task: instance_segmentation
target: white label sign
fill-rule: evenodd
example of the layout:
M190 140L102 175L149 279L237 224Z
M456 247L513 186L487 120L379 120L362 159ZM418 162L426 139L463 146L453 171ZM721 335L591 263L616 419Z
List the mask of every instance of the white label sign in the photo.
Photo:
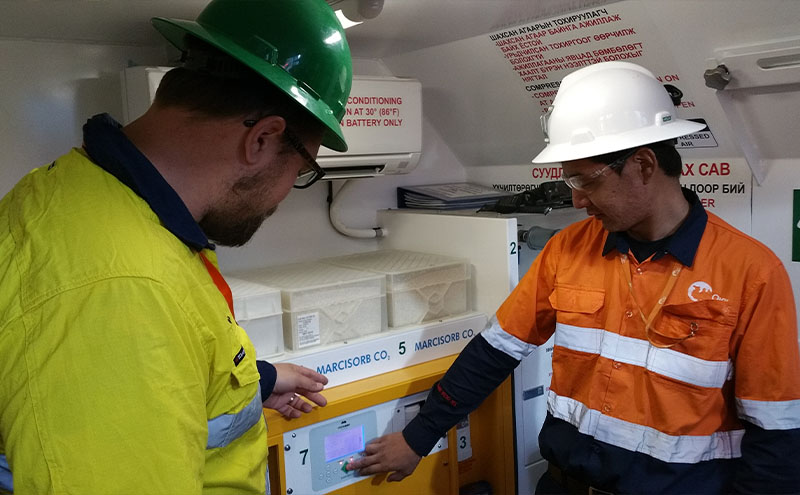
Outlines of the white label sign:
M704 119L696 118L694 119L687 119L689 120L706 125L706 127L695 133L683 136L679 138L675 148L679 149L686 148L705 148L718 147L718 144L713 134Z
M302 314L297 316L296 323L298 342L298 347L302 348L320 344L319 312L316 312Z
M385 153L388 149L397 152L417 152L421 150L421 134L419 130L422 120L421 84L417 81L408 79L356 77L353 81L352 88L341 124L343 134L350 147L346 155L351 155ZM319 157L338 156L344 154L322 147L319 151Z
M272 362L290 362L310 368L326 376L329 380L328 386L336 386L379 374L404 368L457 353L476 335L487 325L487 315L474 313L463 317L450 319L408 330L389 332L352 341L339 343L312 351L288 352Z
M472 453L470 431L469 417L468 416L456 425L457 457L459 463L472 457Z

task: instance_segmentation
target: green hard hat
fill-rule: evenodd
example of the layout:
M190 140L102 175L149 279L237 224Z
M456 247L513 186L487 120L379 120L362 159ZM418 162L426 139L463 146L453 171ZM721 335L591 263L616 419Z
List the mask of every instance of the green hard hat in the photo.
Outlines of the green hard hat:
M197 37L236 59L274 84L310 112L326 129L322 145L337 151L347 151L340 124L352 83L352 64L349 46L342 27L332 10L324 0L212 0L194 21L154 17L152 24L171 44L184 51L186 34Z

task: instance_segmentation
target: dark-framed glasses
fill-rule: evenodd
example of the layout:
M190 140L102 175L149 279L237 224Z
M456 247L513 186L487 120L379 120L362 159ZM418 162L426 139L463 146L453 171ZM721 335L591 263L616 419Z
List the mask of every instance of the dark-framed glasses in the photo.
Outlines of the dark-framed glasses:
M286 141L306 162L307 166L299 171L293 187L299 189L307 188L325 176L326 172L317 162L308 151L297 136L288 127L283 130L283 135ZM252 127L261 119L250 119L243 122L246 127Z
M599 177L608 175L609 172L622 167L627 160L639 149L637 148L599 169L587 175L578 174L568 177L564 176L563 180L571 190L584 191L590 188L593 182L595 182Z

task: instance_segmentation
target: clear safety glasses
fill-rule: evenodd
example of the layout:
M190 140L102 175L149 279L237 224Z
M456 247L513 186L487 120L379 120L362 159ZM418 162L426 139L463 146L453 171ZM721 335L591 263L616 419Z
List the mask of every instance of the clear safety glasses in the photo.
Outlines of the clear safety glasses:
M285 128L283 132L283 136L289 144L306 162L308 165L299 171L293 187L299 189L307 188L325 176L325 172L303 145L300 140L289 128ZM242 122L247 127L252 127L261 119L252 119Z
M622 167L627 160L639 149L637 148L599 169L587 175L583 175L579 174L567 177L567 176L562 177L564 181L570 189L580 191L586 191L600 176L605 176L611 171Z

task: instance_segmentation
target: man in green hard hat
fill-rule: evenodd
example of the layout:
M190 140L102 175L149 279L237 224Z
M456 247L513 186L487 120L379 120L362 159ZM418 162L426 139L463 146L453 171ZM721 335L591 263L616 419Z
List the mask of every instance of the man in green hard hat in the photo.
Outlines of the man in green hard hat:
M218 270L213 244L244 245L293 187L307 187L324 175L314 158L321 145L343 152L347 148L339 125L352 81L351 56L341 26L324 0L212 0L195 21L153 18L154 27L183 53L182 65L165 74L150 110L124 128L106 114L93 117L84 125L82 146L25 176L0 202L0 273L0 492L42 494L233 494L268 492L266 427L261 405L293 418L326 401L320 393L327 380L317 372L294 365L257 362L254 347L234 317L230 290Z

